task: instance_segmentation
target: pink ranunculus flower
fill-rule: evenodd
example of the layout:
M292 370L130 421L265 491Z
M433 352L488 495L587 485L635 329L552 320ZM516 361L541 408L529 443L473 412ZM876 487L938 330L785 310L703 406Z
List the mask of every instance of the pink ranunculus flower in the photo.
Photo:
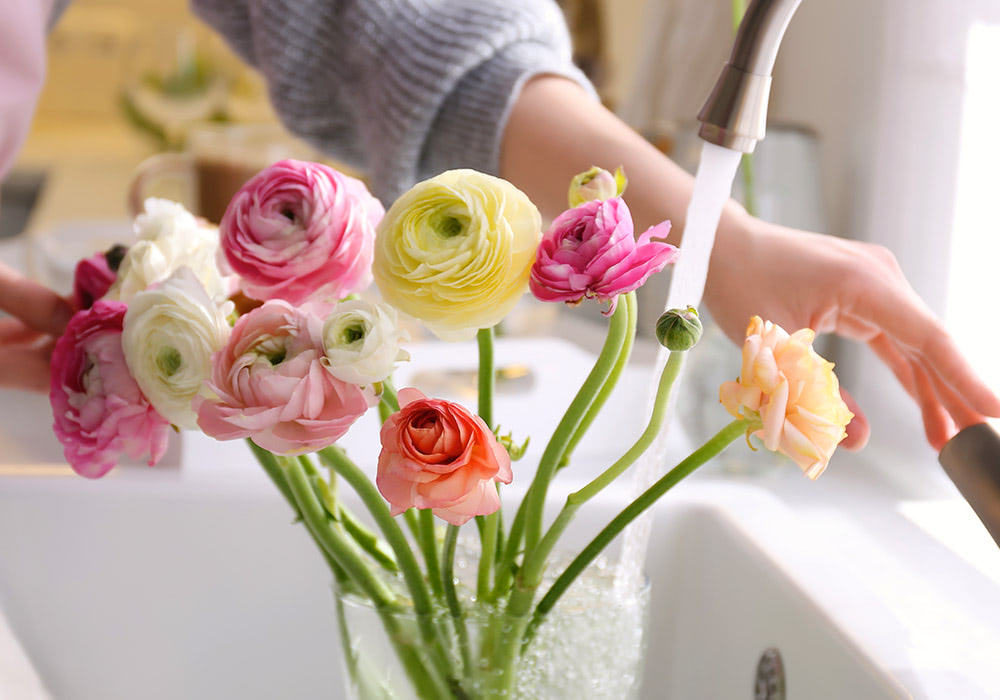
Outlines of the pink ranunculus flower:
M401 409L386 420L380 434L382 449L378 461L377 486L390 505L394 516L414 507L421 509L432 508L435 515L454 525L462 525L474 516L491 514L501 506L494 482L511 483L512 477L510 456L484 422L463 406L449 401L428 398L414 388L405 388L398 393Z
M72 303L75 309L89 309L99 299L105 295L117 278L117 273L109 265L107 255L103 253L98 253L83 259L77 263L74 273Z
M285 159L265 169L248 181L231 200L220 225L221 254L230 269L241 277L244 293L251 298L262 300L279 299L298 304L312 297L338 299L367 287L371 280L370 269L374 252L375 228L385 212L383 207L368 191L363 183L321 164Z
M278 454L299 454L327 447L344 435L350 427L375 401L375 393L337 379L325 369L321 319L276 299L239 318L224 349L213 355L212 377L206 384L215 397L195 397L193 405L197 413L197 425L207 434L220 441L248 437L259 446Z
M670 222L666 221L652 227L635 239L630 211L621 196L609 199L588 201L559 215L543 236L530 277L530 289L539 300L577 305L586 297L610 302L609 315L614 311L618 295L637 289L652 275L677 259L678 249L664 241L670 230Z
M51 360L50 399L54 417L54 432L64 447L65 457L74 470L82 476L93 478L101 477L116 465L122 453L133 459L139 459L148 452L151 466L162 457L167 445L169 423L157 413L142 393L126 366L121 341L126 304L114 301L97 301L90 309L77 312L70 321L64 334L56 343Z

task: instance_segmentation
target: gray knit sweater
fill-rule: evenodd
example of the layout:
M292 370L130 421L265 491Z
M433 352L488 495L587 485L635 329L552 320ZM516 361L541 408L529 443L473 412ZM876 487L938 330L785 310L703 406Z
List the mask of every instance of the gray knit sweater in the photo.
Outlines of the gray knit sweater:
M560 11L552 0L191 0L195 12L228 39L234 50L266 77L273 105L287 127L322 151L368 172L374 193L388 203L417 181L452 167L469 167L495 174L498 170L500 139L509 111L523 83L534 74L551 73L569 77L590 88L583 74L571 63L570 40Z

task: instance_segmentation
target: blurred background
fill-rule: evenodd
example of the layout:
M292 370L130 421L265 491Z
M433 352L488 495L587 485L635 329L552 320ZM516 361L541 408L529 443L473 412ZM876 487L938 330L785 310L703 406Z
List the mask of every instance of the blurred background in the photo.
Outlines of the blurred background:
M990 266L1000 252L1000 227L991 202L1000 186L1000 150L992 127L1000 107L1000 5L986 0L805 0L794 18L778 56L766 139L755 154L752 178L738 177L734 193L761 217L789 225L889 245L917 290L947 321L978 369L997 386L1000 372L992 356L1000 337L992 305L997 285ZM139 3L132 0L75 0L53 29L48 46L49 74L28 141L0 193L0 235L30 238L19 262L37 276L56 285L65 284L65 263L104 241L127 236L128 188L140 164L156 153L171 154L150 163L132 195L161 194L211 208L226 178L235 182L281 155L316 156L282 132L268 103L265 84L189 13L185 0ZM693 120L730 50L734 11L730 0L562 0L575 39L576 59L596 83L604 102L689 170L697 165ZM878 435L910 435L918 417L886 372L860 348L834 347L843 380L870 410ZM645 315L654 318L667 284L663 275L646 289ZM76 251L82 229L90 232L86 250ZM195 152L201 172L194 172L191 158L176 153ZM913 441L900 441L899 449L913 449Z

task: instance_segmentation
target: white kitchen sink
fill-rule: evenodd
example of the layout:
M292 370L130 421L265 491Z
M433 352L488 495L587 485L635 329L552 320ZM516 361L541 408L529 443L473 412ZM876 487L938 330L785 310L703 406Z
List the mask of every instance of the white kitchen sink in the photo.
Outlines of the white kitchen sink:
M75 477L59 463L44 397L0 394L0 606L54 698L70 700L340 697L339 645L328 575L312 544L242 444L217 442L195 434L176 435L165 467L125 466L97 483ZM1000 556L994 546L952 547L939 525L946 520L979 535L972 515L953 494L905 501L861 459L839 456L816 484L804 479L795 467L737 479L714 472L683 483L657 505L648 568L653 597L644 699L754 699L758 661L768 648L780 652L789 699L935 698L972 700L1000 695ZM592 440L582 463L560 473L550 506L600 467L619 446L612 440ZM602 525L625 500L623 484L601 496L573 536L579 541ZM500 363L536 350L577 372L580 357L560 345L501 343ZM514 416L515 434L534 424L538 451L557 417L513 415L500 396L497 414ZM354 430L359 462L373 464L373 415ZM624 400L609 409L628 434L635 402ZM529 479L518 476L518 466L537 458L537 452L515 465L514 499ZM530 391L549 391L546 369ZM414 352L438 358L441 349L427 344Z

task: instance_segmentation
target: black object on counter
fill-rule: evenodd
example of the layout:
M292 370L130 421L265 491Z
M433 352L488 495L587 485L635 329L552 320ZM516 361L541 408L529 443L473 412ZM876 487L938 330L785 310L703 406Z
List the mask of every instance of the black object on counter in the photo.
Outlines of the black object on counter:
M954 436L941 450L939 461L947 474L976 513L996 542L1000 547L1000 435L989 424L982 423L965 428Z

